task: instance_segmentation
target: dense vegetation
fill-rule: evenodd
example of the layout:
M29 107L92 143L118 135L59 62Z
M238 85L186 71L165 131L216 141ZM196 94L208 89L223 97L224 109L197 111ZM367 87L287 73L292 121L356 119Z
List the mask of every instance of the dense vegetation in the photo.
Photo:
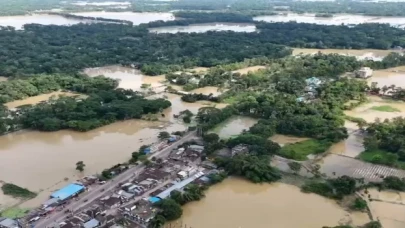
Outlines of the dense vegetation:
M365 138L364 144L366 151L360 155L360 158L369 162L404 168L405 156L405 148L403 142L405 139L404 128L405 130L405 119L400 117L391 120L377 121L369 124L366 130L368 134Z
M331 143L327 141L317 140L313 139L309 139L302 142L298 142L293 144L286 145L282 147L279 153L282 157L285 157L291 159L298 160L303 161L301 160L306 160L308 155L313 154L319 154L325 152L331 145Z
M313 181L309 182L302 186L302 191L305 192L310 192L314 193L330 198L340 199L344 196L349 195L354 193L356 189L356 179L347 176L343 176L335 179L329 179L325 181Z
M4 183L1 188L3 192L5 195L9 195L13 197L20 198L32 198L36 196L37 194L28 190L28 189L20 187L16 185L9 183Z

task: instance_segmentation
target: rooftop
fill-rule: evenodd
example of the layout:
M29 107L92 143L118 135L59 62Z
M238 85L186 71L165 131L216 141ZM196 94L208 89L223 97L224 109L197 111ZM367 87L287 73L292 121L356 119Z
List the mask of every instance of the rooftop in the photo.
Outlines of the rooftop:
M64 200L78 193L83 190L84 190L84 186L78 184L72 183L74 184L69 184L69 185L51 194L52 199L53 198L57 198L61 200Z
M97 227L100 223L99 221L95 219L91 219L91 220L85 223L84 224L84 228L93 228Z
M7 218L5 219L0 222L0 226L10 228L17 228L19 227L17 221L16 221L12 219Z
M156 196L157 197L163 199L167 198L173 190L175 190L180 189L184 187L188 184L192 182L203 175L204 174L200 172L182 181L175 184Z

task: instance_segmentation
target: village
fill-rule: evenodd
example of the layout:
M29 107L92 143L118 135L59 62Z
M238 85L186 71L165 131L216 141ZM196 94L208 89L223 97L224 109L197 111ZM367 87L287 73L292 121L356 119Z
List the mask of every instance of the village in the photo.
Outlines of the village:
M215 164L208 160L202 161L201 156L204 149L204 142L199 138L194 136L194 131L185 136L157 143L154 147L154 151L148 148L148 156L152 162L148 165L139 164L136 168L123 165L114 166L109 171L112 176L117 177L106 181L94 176L88 176L52 193L49 199L43 203L40 208L32 211L25 218L17 220L7 219L0 220L0 228L32 227L85 228L94 228L98 227L111 228L127 227L141 228L146 227L159 211L156 203L169 197L173 190L182 191L188 184L203 185L210 185L210 175L220 173ZM238 145L223 156L233 156L248 150L242 145ZM84 199L83 195L89 195L95 193L94 199ZM123 181L119 180L123 176L129 176L129 180ZM79 204L76 210L73 204ZM168 153L161 153L168 149Z

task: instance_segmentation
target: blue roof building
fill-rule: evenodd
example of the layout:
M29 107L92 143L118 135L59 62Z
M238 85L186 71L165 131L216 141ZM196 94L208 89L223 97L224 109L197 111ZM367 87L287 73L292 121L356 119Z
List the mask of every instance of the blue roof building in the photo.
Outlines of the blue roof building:
M83 191L84 191L85 187L79 184L73 183L74 184L69 184L69 185L51 194L52 199L53 198L57 198L61 200L65 200Z
M153 204L159 202L161 199L157 197L149 197L149 202Z

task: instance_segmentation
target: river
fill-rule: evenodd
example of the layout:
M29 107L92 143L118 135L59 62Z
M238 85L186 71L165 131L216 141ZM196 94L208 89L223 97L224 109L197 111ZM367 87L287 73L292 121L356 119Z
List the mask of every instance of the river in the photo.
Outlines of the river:
M387 23L393 26L403 28L405 21L405 17L393 17L371 16L358 15L346 14L337 14L332 17L315 17L315 14L304 14L289 13L285 14L274 15L264 16L259 16L252 18L256 21L275 22L284 22L295 21L299 23L310 23L326 25L339 25L344 24L349 25L367 23Z
M256 28L254 24L231 23L206 23L204 24L194 24L186 26L169 26L165 27L153 28L149 29L150 32L155 33L202 33L210 31L223 31L246 32L257 32Z
M308 194L302 193L298 187L281 183L267 184L254 184L247 181L236 178L228 178L221 183L213 186L207 191L205 198L200 201L187 204L183 207L184 211L182 217L178 223L182 222L184 226L196 228L211 228L215 227L228 228L267 228L271 227L280 228L288 227L311 228L319 228L325 226L335 226L341 223L348 224L361 225L369 221L368 216L364 213L349 213L342 209L336 202L314 194Z

